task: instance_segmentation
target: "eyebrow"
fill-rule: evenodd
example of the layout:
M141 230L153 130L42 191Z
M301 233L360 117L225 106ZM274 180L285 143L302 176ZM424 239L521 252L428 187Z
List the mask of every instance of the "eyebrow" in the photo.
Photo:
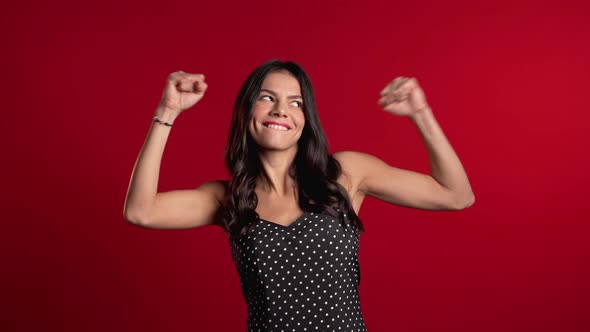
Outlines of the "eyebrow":
M261 90L260 88L260 92L262 92L264 91L269 93L275 96L277 95L277 93L269 89L262 88ZM287 97L289 99L303 99L302 96L298 95L292 95Z

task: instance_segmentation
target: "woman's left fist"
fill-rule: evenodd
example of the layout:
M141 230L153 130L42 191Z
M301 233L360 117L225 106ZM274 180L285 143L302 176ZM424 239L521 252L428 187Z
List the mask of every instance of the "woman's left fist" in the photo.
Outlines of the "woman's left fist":
M424 110L429 107L426 101L424 92L423 91L415 78L397 77L384 88L381 92L381 97L378 102L383 109L397 115L406 116L411 116Z

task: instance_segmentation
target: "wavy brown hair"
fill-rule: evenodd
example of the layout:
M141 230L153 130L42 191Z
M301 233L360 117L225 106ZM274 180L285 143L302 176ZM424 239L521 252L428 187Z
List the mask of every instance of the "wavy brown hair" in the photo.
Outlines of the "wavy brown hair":
M259 218L256 208L258 200L255 190L256 180L261 176L262 167L258 154L258 146L252 138L248 129L252 108L259 94L263 81L269 73L286 70L298 80L302 94L305 123L298 145L298 149L294 161L289 170L289 175L296 181L300 208L305 211L329 214L339 219L342 224L348 228L343 215L346 214L351 225L358 231L365 231L362 222L353 209L347 191L336 181L342 172L340 163L328 153L328 143L317 113L314 93L309 77L297 63L272 60L256 68L247 78L243 84L235 101L225 154L226 166L232 176L228 184L228 196L223 212L223 219L226 230L232 237L244 236Z

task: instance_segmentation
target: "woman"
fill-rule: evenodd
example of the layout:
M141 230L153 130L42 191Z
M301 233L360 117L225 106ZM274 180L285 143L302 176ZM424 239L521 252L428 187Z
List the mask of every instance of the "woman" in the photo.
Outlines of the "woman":
M244 297L248 305L248 331L365 331L358 295L360 276L358 261L358 239L364 228L357 214L366 195L394 204L423 209L462 209L474 204L474 197L466 174L457 156L437 123L417 81L413 78L397 77L382 90L379 102L383 109L397 115L411 117L422 135L430 157L432 174L427 175L392 167L375 157L364 153L349 151L328 154L327 142L316 111L315 98L310 80L302 68L292 62L271 61L257 68L245 81L236 100L226 151L226 164L232 177L227 181L210 181L193 190L180 190L157 193L158 173L165 144L172 126L178 115L199 101L207 89L204 76L180 71L170 74L152 126L133 170L124 209L125 218L131 223L152 228L189 228L212 224L222 227L230 237L233 258L239 273Z

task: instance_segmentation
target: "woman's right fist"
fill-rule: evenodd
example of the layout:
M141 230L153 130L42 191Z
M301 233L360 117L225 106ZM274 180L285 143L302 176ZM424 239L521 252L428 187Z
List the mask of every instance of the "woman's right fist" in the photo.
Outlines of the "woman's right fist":
M178 114L194 105L203 97L205 92L207 89L207 85L205 82L205 76L201 74L192 74L181 71L177 71L170 74L167 79L167 83L160 102L160 106L175 112Z

